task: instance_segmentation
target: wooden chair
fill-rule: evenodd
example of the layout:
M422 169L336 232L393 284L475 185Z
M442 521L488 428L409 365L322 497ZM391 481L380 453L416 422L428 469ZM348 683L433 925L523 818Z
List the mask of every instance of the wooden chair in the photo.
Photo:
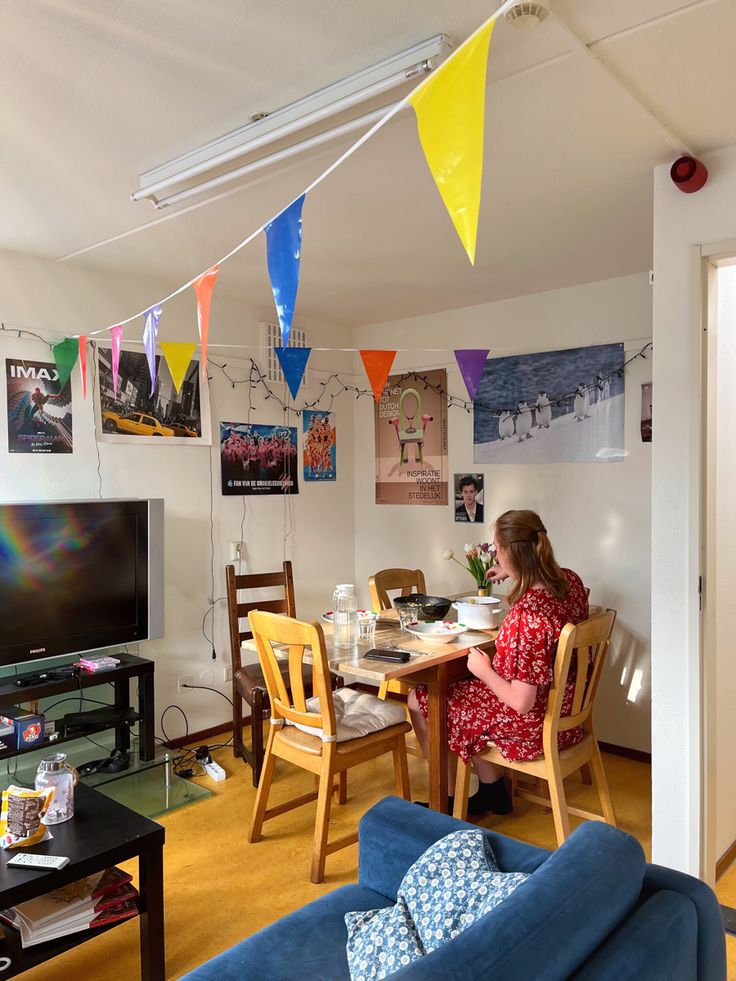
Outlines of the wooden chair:
M544 755L535 761L508 761L491 743L479 758L514 771L513 795L552 808L558 845L570 835L569 813L585 818L605 821L615 827L616 820L598 745L593 728L592 710L616 615L615 611L609 611L575 625L567 624L560 633L554 665L554 680L550 689L543 730ZM563 779L588 764L591 768L593 780L603 811L603 815L567 805ZM458 760L453 815L464 820L467 815L468 789L471 765ZM562 751L558 751L558 733L582 725L586 733L581 743ZM548 783L549 799L517 784L517 774L522 774ZM569 716L560 715L568 677L575 677L572 709Z
M236 758L242 758L251 766L253 785L258 786L264 756L263 733L263 720L269 713L268 692L259 664L242 665L241 644L253 636L249 628L241 629L241 620L256 609L285 614L292 617L296 616L292 566L290 561L284 561L282 572L236 575L234 565L226 566L226 578L232 671L233 731L233 751ZM276 587L282 591L281 598L248 602L238 600L238 592ZM251 750L244 743L242 737L243 718L242 709L243 700L250 706ZM337 686L342 685L342 678L332 675L333 683ZM305 668L305 681L311 684L311 673ZM289 673L285 662L282 666L283 673Z
M358 841L357 832L327 843L332 791L337 791L341 804L346 801L345 778L349 768L385 753L392 752L397 795L409 800L410 793L404 734L412 728L407 722L399 723L363 737L337 742L337 727L323 632L318 622L307 623L261 611L252 611L249 617L271 703L271 718L264 763L258 788L248 839L251 843L259 841L264 821L316 799L317 811L311 866L311 882L323 882L326 856ZM267 805L275 764L278 758L288 761L318 776L318 790L268 809ZM305 647L311 650L315 694L319 696L319 712L308 711L302 677ZM288 645L289 691L273 649L273 643ZM285 725L286 719L321 731L321 735L313 735L293 726Z
M392 568L380 571L369 578L369 591L371 599L372 609L376 612L393 609L393 603L388 594L389 590L400 590L400 596L407 596L414 592L421 594L426 594L425 578L422 571L418 569L413 570L398 568ZM414 686L398 679L387 682L382 682L379 688L378 697L384 700L389 692L408 694ZM409 752L415 755L424 755L413 747L409 747Z

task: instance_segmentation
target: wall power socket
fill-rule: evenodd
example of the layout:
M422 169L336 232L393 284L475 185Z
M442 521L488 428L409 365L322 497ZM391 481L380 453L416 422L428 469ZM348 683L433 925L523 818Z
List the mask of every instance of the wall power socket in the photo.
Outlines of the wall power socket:
M230 547L230 560L233 562L241 562L244 558L245 548L244 543L239 541L237 542L231 542Z

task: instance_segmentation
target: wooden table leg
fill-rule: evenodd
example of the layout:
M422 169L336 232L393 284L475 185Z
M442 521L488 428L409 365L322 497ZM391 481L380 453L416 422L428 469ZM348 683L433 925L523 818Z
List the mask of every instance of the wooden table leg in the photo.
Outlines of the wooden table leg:
M139 873L142 910L140 916L140 949L142 981L165 981L164 910L163 881L163 847L159 845L142 852L139 857Z
M448 791L447 774L447 666L441 663L430 675L427 682L428 696L429 757L428 761L429 781L429 807L435 810L446 812Z

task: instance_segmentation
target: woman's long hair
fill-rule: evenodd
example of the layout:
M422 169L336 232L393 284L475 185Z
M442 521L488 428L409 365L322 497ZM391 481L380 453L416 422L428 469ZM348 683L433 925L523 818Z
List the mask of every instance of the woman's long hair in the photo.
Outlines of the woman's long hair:
M531 510L510 510L501 515L495 523L495 534L497 543L510 550L511 562L515 576L515 585L508 595L509 603L513 605L531 588L540 583L557 599L562 599L569 591L569 584L556 560L544 526L539 516Z

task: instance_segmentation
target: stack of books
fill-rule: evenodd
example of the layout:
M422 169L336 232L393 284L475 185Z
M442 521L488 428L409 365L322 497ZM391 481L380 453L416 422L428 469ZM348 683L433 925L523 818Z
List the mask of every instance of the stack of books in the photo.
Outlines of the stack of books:
M137 891L131 882L131 876L115 866L106 870L0 912L0 920L19 931L23 948L31 946L71 934L133 917L138 914Z

